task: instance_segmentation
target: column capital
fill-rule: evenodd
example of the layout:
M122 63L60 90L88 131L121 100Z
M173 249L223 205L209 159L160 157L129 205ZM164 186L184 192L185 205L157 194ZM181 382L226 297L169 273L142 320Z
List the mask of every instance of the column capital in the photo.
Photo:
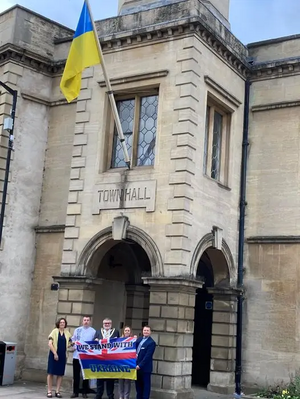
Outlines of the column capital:
M143 283L148 285L158 291L174 291L178 292L178 290L188 292L186 291L195 292L199 288L203 287L204 281L190 277L174 276L169 277L142 277Z
M101 285L103 281L103 279L81 276L52 276L53 280L59 284L60 289L77 289L75 290L82 289L93 289L97 285Z

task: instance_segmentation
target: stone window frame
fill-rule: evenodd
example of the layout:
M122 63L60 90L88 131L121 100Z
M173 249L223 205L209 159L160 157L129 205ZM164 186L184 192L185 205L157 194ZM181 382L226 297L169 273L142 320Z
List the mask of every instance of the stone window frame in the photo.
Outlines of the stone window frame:
M220 100L216 100L215 96L208 92L207 95L207 99L205 117L205 129L204 152L204 156L203 169L204 175L222 185L228 188L229 176L230 138L231 134L232 117L233 111L224 104ZM219 153L218 162L218 172L216 175L212 168L213 156L213 146L215 118L216 113L222 116L221 132Z
M139 125L140 99L143 97L156 95L158 96L157 117L157 124L155 146L156 148L157 139L157 135L159 115L159 87L160 86L156 85L152 87L137 88L133 88L129 90L119 91L115 96L115 100L117 104L118 101L127 100L135 98L136 102L134 114L133 139L133 150L130 157L131 163L131 168L154 168L155 164L155 159L153 165L144 165L136 166L137 154L138 135ZM108 112L106 133L108 137L108 144L106 148L107 152L106 157L107 158L106 165L106 171L119 171L126 168L125 166L119 167L112 167L113 152L115 129L115 124L112 112L109 106Z

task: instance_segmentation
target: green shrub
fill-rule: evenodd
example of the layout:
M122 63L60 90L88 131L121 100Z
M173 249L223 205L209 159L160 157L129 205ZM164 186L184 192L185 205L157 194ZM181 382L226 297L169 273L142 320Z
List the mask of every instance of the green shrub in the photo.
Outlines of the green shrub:
M296 374L291 380L288 384L283 384L285 383L279 384L275 387L271 387L264 389L263 389L256 394L257 397L272 399L300 399L300 374Z

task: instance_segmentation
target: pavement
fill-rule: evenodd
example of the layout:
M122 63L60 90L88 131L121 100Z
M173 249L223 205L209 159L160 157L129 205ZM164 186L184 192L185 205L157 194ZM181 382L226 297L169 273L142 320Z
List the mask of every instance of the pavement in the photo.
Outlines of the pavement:
M0 399L34 399L45 398L47 390L45 384L34 383L30 382L25 382L17 382L13 385L9 386L0 386ZM195 395L195 399L233 399L233 395L223 395L210 392L204 389L198 388L194 388ZM70 398L71 392L62 390L61 393L64 398ZM95 395L90 393L88 396L90 399L94 399ZM131 394L132 398L135 397L134 393ZM54 396L54 392L53 390L53 398ZM118 397L115 395L116 399Z

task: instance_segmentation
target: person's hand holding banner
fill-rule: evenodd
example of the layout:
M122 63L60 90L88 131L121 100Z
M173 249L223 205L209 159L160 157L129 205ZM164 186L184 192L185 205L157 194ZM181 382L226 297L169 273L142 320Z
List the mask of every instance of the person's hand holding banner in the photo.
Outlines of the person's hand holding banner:
M87 342L79 341L75 342L79 356L83 377L85 379L106 379L110 378L117 379L127 379L136 380L136 337L129 337L127 338L117 338L105 339L98 341L91 341Z

